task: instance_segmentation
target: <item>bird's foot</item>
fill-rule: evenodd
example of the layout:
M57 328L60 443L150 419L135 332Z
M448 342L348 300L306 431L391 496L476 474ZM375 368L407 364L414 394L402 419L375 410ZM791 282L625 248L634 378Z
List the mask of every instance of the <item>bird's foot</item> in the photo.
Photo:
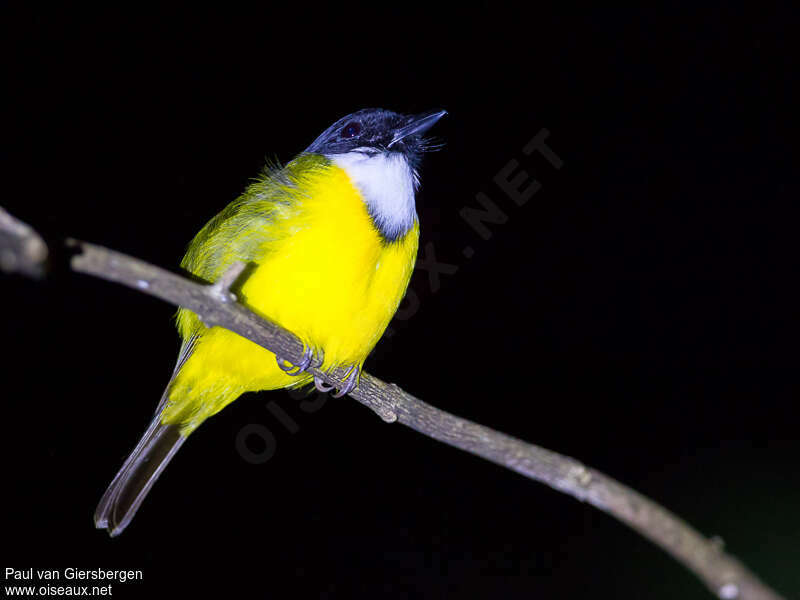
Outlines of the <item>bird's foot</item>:
M297 376L306 371L312 364L321 365L323 361L322 350L316 350L310 345L305 348L301 362L295 365L276 355L277 364L280 369L290 376Z
M331 395L335 398L339 398L351 392L358 384L361 368L360 366L354 364L348 368L342 381L342 386L335 393ZM335 386L326 384L321 377L315 375L314 382L316 389L324 393L333 390Z

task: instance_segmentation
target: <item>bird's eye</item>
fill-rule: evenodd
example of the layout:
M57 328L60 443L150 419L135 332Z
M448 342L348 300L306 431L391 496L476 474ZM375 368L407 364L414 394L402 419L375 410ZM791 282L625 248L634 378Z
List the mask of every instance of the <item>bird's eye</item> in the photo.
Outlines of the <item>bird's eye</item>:
M342 130L341 137L345 139L352 138L360 134L361 130L361 126L359 122L354 121L347 124Z

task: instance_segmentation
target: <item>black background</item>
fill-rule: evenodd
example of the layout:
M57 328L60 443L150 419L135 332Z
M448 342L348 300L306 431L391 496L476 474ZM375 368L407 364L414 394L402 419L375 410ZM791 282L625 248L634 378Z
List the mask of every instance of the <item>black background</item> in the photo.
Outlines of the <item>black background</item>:
M350 399L332 400L312 414L282 392L247 395L200 428L166 471L128 530L116 540L93 528L92 513L100 495L142 432L171 371L178 344L170 306L134 291L65 271L59 241L68 236L87 239L174 269L193 234L256 175L267 157L288 160L338 117L365 106L380 106L406 113L444 107L451 113L435 129L447 146L425 158L418 204L423 246L432 241L439 261L459 267L435 292L424 269L412 278L420 308L393 327L367 362L368 370L449 411L583 460L663 503L708 535L720 535L732 552L787 596L799 595L800 488L797 401L797 151L788 123L796 111L796 15L786 8L707 3L703 9L514 8L410 11L301 5L283 13L266 3L258 12L190 8L163 12L3 8L4 123L2 205L49 237L55 255L51 275L43 282L2 276L3 473L2 568L143 568L144 582L114 585L117 597L150 597L168 589L191 595L214 589L241 597L371 597L417 593L422 597L709 598L697 580L657 548L594 508L377 417ZM512 158L543 187L525 206L517 207L492 179ZM236 449L237 434L250 423L265 425L275 436L274 456L263 465L248 464ZM483 241L458 215L482 191L509 216ZM521 149L542 128L564 164L560 170ZM292 434L266 406L281 407L298 425Z

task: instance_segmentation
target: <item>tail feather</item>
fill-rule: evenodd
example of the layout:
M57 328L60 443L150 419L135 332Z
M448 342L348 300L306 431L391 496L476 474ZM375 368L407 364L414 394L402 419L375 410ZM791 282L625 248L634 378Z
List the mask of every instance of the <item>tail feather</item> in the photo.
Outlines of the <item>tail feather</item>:
M160 423L160 412L154 418L137 446L128 458L109 486L98 505L94 516L96 528L107 529L112 537L121 533L128 525L136 513L145 497L163 470L186 439L180 432L180 427L176 425L164 425Z
M191 354L195 346L196 336L192 336L182 344L172 378L163 393L153 419L136 447L127 459L106 490L97 507L94 516L95 524L98 529L107 529L112 537L120 534L127 526L135 515L145 497L163 470L186 439L180 432L180 427L176 425L164 425L160 422L162 413L167 401L170 385L175 376Z

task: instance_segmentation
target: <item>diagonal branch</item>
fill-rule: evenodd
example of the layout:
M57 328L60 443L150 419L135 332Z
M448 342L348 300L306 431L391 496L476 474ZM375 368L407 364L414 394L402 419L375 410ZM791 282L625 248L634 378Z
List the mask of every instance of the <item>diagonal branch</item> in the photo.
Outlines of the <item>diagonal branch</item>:
M440 410L407 393L397 386L363 372L358 386L349 395L374 411L386 422L397 421L425 435L493 462L599 508L634 529L670 554L701 579L713 594L723 599L764 600L781 600L780 596L735 558L724 552L719 543L704 537L685 522L656 503L613 479L571 458L531 444ZM79 249L80 253L72 257L71 266L76 271L119 283L194 311L207 326L224 326L295 364L303 360L304 344L293 334L274 323L258 316L231 299L229 289L243 270L241 264L234 265L216 284L199 283L123 254L92 244L70 240L69 244ZM328 375L311 366L307 371L336 386L346 374L343 369ZM20 244L5 246L7 238L0 218L0 253L8 249L15 253Z

